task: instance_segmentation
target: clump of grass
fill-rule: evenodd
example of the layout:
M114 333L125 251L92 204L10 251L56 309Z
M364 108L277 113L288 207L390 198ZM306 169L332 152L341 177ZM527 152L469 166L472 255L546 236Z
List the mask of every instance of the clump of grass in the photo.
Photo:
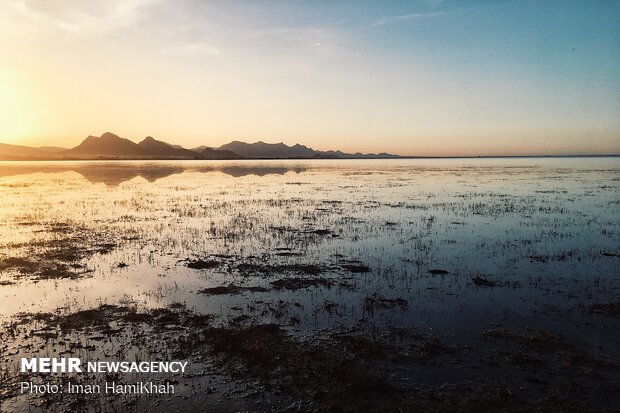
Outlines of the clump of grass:
M221 286L206 288L199 290L198 293L208 295L230 295L239 294L245 292L265 292L269 291L267 288L255 286L250 287L234 285L235 284L230 284L227 286Z
M331 287L332 281L328 279L324 278L285 278L270 282L274 289L281 290L297 290L312 287Z
M488 287L495 287L499 285L499 284L493 281L486 278L481 277L480 275L477 275L473 278L472 279L473 283L477 286Z
M605 315L605 316L616 317L620 316L620 302L616 302L614 303L596 303L589 306L585 307L585 311L589 313Z
M364 309L369 311L373 311L381 308L386 309L398 308L402 309L406 309L408 305L408 301L404 299L399 297L393 298L386 298L377 294L374 294L365 298L363 302Z
M18 277L25 277L36 280L53 279L76 279L88 274L92 271L86 268L82 261L96 254L108 254L118 246L109 234L104 234L100 231L68 223L56 222L47 225L37 232L53 235L26 245L26 256L10 256L0 260L0 271L6 271Z
M218 261L214 260L209 260L198 259L194 260L187 260L185 265L189 268L194 269L202 270L205 269L210 269L215 268L221 265L222 264Z

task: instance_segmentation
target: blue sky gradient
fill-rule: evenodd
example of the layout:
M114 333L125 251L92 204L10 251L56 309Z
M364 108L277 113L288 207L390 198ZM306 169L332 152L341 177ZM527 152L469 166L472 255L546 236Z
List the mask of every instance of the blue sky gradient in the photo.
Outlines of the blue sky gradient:
M0 128L0 141L73 145L86 135L111 130L135 140L149 134L188 145L216 145L235 139L308 144L318 149L385 151L416 155L620 153L620 1L315 1L239 1L223 2L147 0L72 1L19 0L0 4L0 84L7 92L0 102L5 108Z

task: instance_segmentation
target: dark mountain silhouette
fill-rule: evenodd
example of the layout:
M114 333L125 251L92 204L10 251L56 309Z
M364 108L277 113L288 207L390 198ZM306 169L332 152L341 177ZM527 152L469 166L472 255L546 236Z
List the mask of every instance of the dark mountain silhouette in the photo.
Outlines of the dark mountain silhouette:
M202 146L190 150L180 146L161 141L149 136L138 143L120 137L110 132L106 132L99 137L95 136L89 136L79 145L71 149L52 147L35 148L23 146L0 144L0 160L85 159L205 159L212 160L219 159L223 160L244 159L297 159L330 158L340 159L355 158L387 158L399 156L384 153L378 154L349 154L339 151L318 151L300 144L289 146L283 143L272 144L263 142L249 143L234 141L217 148Z
M222 160L229 159L243 159L244 157L237 153L224 149L217 149L204 145L191 149L199 153L200 153L203 159L211 159L215 160L218 159Z
M123 158L127 159L132 158L140 158L150 156L149 152L137 144L127 139L118 136L109 132L105 132L101 137L89 136L77 147L58 153L66 157L87 158Z
M398 156L385 153L377 154L361 154L363 153L350 154L339 151L317 151L303 145L297 144L293 146L289 146L283 143L271 144L260 141L252 144L238 141L233 141L220 147L219 150L228 150L250 159L307 159L314 158L337 159L362 158L397 158Z
M138 144L145 152L149 156L171 158L198 158L201 156L194 151L186 149L177 145L173 145L154 139L150 135Z
M135 159L241 159L241 156L230 151L223 151L207 148L202 151L198 151L186 149L178 145L173 145L153 138L149 136L137 144L127 139L122 138L107 131L100 137L88 136L79 146L59 154L67 157L104 158Z
M208 159L217 160L215 159L225 160L242 159L242 156L234 152L228 150L216 149L207 147L200 152L202 159Z
M42 147L36 148L18 145L4 144L0 143L0 159L18 159L22 158L26 159L49 158L53 154L60 150L67 150L63 148L49 147Z
M265 143L261 141L251 144L238 141L234 141L219 147L219 150L226 150L234 152L246 158L311 158L316 156L317 152L305 146L298 144L291 147L281 143L273 144Z
M67 148L52 146L40 146L42 147L38 147L38 149L48 152L55 153L65 151L67 150Z

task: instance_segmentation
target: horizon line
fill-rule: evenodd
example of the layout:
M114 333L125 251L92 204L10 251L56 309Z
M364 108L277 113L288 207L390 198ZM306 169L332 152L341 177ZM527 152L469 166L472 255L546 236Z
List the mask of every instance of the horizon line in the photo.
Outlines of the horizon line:
M238 138L233 138L226 144L216 146L200 145L195 148L205 147L211 148L216 150L229 143L238 142L250 145L260 143L271 145L282 144L290 148L299 145L304 146L309 149L320 152L341 152L350 155L374 155L378 157L374 159L444 159L505 158L537 158L554 157L558 158L567 157L616 157L620 156L620 152L610 153L567 153L555 154L551 153L525 154L507 154L497 153L493 154L445 155L403 154L398 154L382 150L375 152L361 152L359 149L354 152L346 152L340 149L316 149L303 143L297 142L291 145L287 144L282 140L278 142L268 142L263 138L256 138L252 143ZM79 160L171 160L171 157L125 157L71 158L56 158L22 157L26 159L0 159L4 161L54 161L58 160L62 161ZM100 138L104 135L111 134L122 139L125 139L135 144L140 143L128 138L124 138L110 131L106 131L99 136L93 135L89 135L76 145L70 147L58 146L51 144L34 146L4 142L0 141L0 144L35 149L43 149L49 147L53 147L61 149L70 150L75 148L82 144L86 139L91 137ZM145 136L142 140L150 138L163 142L171 146L177 146L190 151L195 149L189 148L178 144L160 140L150 134ZM332 159L330 158L292 158L242 158L247 160L270 159L274 160L281 159ZM357 159L359 158L344 157L335 159ZM389 155L385 157L378 156L382 154ZM5 155L5 156L20 158L17 156Z
M275 158L262 157L231 159L198 159L182 158L160 157L108 157L86 158L46 158L24 157L21 159L2 159L0 153L0 162L102 162L117 161L121 162L126 161L187 161L191 162L208 161L224 161L229 162L250 161L353 161L393 160L414 159L426 160L443 159L505 159L548 158L616 158L620 157L620 153L616 154L572 154L552 155L548 154L544 155L467 155L445 156L405 155L398 155L382 157L367 158L345 157L340 158L310 157L305 158L301 157ZM11 158L21 158L16 155Z

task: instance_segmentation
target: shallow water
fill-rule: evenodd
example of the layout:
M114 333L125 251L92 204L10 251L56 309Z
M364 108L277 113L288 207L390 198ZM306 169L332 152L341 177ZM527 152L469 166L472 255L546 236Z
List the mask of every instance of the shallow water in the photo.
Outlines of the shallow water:
M244 314L256 321L281 323L292 335L307 336L354 329L369 332L387 327L408 327L431 332L449 344L480 345L482 330L497 328L549 330L617 359L620 337L617 320L584 312L590 304L616 302L620 293L620 158L515 158L509 159L216 161L116 162L0 162L0 263L16 257L43 263L38 267L0 266L0 311L4 322L23 312L72 312L104 304L133 303L147 309L182 303L196 312L216 314L220 323ZM44 265L70 244L74 250L66 271L49 273ZM323 284L292 290L274 288L274 281L287 278L325 280ZM217 295L201 294L198 290L231 284L268 290ZM193 269L186 265L197 258L214 263L210 269ZM477 285L475 276L491 282L494 286ZM405 299L405 305L398 305L384 300ZM311 272L298 269L310 264L316 266Z

